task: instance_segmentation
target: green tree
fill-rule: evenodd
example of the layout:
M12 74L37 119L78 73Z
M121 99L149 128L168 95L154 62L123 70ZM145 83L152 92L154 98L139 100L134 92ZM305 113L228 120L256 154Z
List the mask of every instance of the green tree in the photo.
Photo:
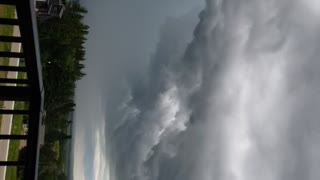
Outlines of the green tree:
M66 9L62 18L53 18L39 24L39 37L40 49L43 72L43 77L45 93L45 108L47 112L45 121L46 127L45 145L41 148L39 174L39 180L63 180L67 178L64 171L64 161L63 154L66 141L72 137L66 133L69 125L69 115L74 109L75 105L74 100L76 81L82 78L85 74L83 71L84 67L85 53L85 49L84 44L88 33L89 27L82 22L87 10L79 4L73 3L72 5L67 3L66 5ZM54 151L54 146L58 141L60 149L59 157L57 159L57 152Z

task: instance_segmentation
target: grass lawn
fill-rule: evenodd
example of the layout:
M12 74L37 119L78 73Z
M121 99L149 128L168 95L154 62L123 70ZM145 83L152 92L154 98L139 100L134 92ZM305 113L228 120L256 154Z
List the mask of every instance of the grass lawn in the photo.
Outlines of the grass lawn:
M0 17L3 18L14 18L15 16L15 8L14 6L10 6L0 5ZM12 35L13 31L13 26L1 25L0 26L0 35ZM11 47L11 43L5 43L1 42L0 45L0 49L1 51L5 50L9 50ZM9 61L8 60L0 59L0 63L2 64L6 64L4 63Z
M0 17L3 18L14 18L15 16L15 8L14 6L10 6L0 5ZM13 26L10 26L0 25L0 35L12 35L13 31ZM10 50L11 46L11 43L8 43L0 42L0 51ZM0 58L0 65L7 65L9 61L9 59L7 58ZM4 72L0 72L0 77L5 77L6 74Z
M13 161L18 160L20 145L20 141L10 141L8 159L9 161ZM8 6L0 5L0 17L5 18L14 18L15 14L15 7L13 6ZM11 134L21 134L22 128L22 116L13 116L12 129ZM16 180L16 171L17 171L16 167L8 167L7 169L6 176L6 180ZM0 35L4 35L9 36L13 34L13 26L8 26L0 25ZM0 42L0 51L10 51L11 45L11 43L6 43ZM8 65L9 63L9 58L0 58L0 65ZM22 102L16 102L14 108L17 109L23 109L24 107L24 103ZM0 72L0 78L3 78L7 76L7 72ZM0 107L2 107L4 102L0 101L0 102ZM0 128L1 126L1 120L2 116L0 116Z
M8 161L14 161L18 160L19 156L20 145L20 141L14 140L12 141L10 141L8 159ZM13 116L11 135L12 134L21 134L21 133L23 129L23 123L22 118L24 118L20 115L17 115ZM17 167L7 167L6 178L6 180L15 180L17 179L16 174L17 176ZM24 109L25 105L25 103L23 102L15 102L15 104L14 108L17 109Z
M14 161L18 160L19 156L20 145L20 141L10 141L9 148L8 161ZM14 117L13 115L12 127L11 134L21 134L21 133L23 129L23 125L22 116L15 115ZM17 167L8 167L7 169L6 176L6 180L16 180L17 178ZM18 110L22 110L28 107L24 102L15 101L14 109ZM18 78L21 79L25 78L25 73L20 73L22 72L18 73ZM19 64L23 66L25 64L23 63Z
M18 160L19 156L20 145L20 141L10 141L9 148L8 160L10 161L14 161ZM15 115L14 117L13 115L12 127L11 134L21 134L21 133L23 129L23 125L22 116ZM6 180L15 180L17 179L16 174L17 176L17 167L8 167L7 169L6 176ZM28 108L28 106L23 102L16 101L14 107L14 109L18 110L22 110L26 108ZM18 75L18 79L24 79L26 75L25 73L19 72ZM20 66L24 66L24 63L21 63Z
M14 6L10 6L0 5L0 17L3 18L14 18L15 14L15 8ZM13 31L13 26L8 26L0 25L0 35L12 35ZM6 43L0 42L0 51L2 51L9 50L11 46L11 43ZM0 65L8 65L9 61L9 59L7 58L0 58ZM0 78L3 78L7 76L7 73L5 72L1 72L0 70ZM0 101L0 108L4 107L3 106L3 101ZM2 117L0 114L0 128L1 126Z

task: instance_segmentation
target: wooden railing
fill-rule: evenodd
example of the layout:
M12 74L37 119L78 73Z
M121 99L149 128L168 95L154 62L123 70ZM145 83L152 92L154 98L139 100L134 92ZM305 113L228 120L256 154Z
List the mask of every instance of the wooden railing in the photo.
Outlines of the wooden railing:
M23 115L28 116L28 132L26 135L0 134L0 140L26 140L26 159L14 161L0 161L0 166L24 166L24 180L33 180L37 179L38 164L40 147L39 140L40 128L42 124L44 92L43 91L42 76L39 50L37 26L35 12L34 0L0 0L0 5L9 5L17 7L16 8L17 19L0 18L0 25L18 26L20 31L20 36L16 37L14 36L0 35L0 43L21 43L22 52L11 52L11 50L3 51L0 52L0 58L23 58L25 62L25 66L20 66L0 65L0 71L5 72L11 72L24 73L26 74L25 78L12 78L4 77L0 78L0 101L22 101L28 103L28 108L23 110L11 109L0 109L0 114Z

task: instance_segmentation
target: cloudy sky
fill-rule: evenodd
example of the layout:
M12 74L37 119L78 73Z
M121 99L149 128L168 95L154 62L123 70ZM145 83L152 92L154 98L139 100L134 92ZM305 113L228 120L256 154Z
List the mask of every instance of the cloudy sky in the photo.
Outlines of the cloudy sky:
M144 0L83 0L82 4L86 6L89 12L84 21L91 27L87 43L86 77L79 82L76 95L77 106L75 116L73 179L78 180L266 180L316 180L320 178L320 95L320 1L315 0Z

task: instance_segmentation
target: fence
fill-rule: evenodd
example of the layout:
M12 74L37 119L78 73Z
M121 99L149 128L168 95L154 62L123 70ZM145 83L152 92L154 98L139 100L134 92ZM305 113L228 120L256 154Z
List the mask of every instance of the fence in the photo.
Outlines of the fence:
M4 58L16 58L23 59L25 63L25 66L0 65L0 71L5 72L25 73L24 78L20 78L0 77L0 101L21 101L27 103L28 107L25 109L0 109L0 115L23 115L28 117L28 134L0 134L0 140L26 140L26 158L22 160L12 161L0 161L0 166L16 166L14 167L22 166L24 167L23 178L29 180L37 179L37 174L40 145L40 133L42 124L43 112L43 89L38 39L37 26L36 22L34 0L0 0L0 4L5 5L11 5L16 7L17 18L15 19L0 18L0 25L16 26L19 27L20 36L14 36L0 35L0 43L21 43L21 52L11 52L11 50L0 51L0 57Z

